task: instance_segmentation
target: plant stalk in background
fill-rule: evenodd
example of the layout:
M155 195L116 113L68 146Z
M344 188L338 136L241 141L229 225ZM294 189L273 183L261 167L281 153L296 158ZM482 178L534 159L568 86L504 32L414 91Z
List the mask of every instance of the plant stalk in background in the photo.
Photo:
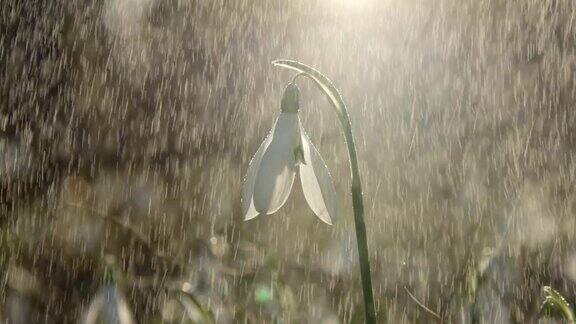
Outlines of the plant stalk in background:
M287 60L275 60L273 65L290 69L296 71L301 75L309 78L321 89L332 105L336 112L342 127L347 145L349 156L351 171L351 187L357 243L361 276L363 291L366 323L375 323L376 319L371 277L365 222L364 221L364 210L360 177L356 149L352 133L351 122L345 104L340 94L329 79L317 70L297 61ZM386 314L382 314L382 318L386 318Z

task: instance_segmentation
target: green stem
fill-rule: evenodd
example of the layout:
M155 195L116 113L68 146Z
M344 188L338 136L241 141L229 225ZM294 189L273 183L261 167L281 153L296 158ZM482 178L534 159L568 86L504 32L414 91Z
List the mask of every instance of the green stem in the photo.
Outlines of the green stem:
M375 323L376 321L371 275L366 229L364 218L364 206L362 196L362 190L355 146L351 128L351 124L346 114L346 119L341 121L343 127L349 154L352 177L352 183L351 187L357 244L364 300L366 319L366 323Z
M300 62L288 60L278 60L273 62L274 65L291 69L300 73L297 76L303 75L314 81L317 86L321 89L333 106L337 114L343 130L348 149L351 171L351 187L355 226L361 278L362 283L365 311L365 318L366 322L371 324L376 322L376 317L373 293L366 230L364 219L364 209L360 176L356 149L350 120L346 106L339 92L333 85L331 81L320 72ZM385 311L381 317L386 318Z

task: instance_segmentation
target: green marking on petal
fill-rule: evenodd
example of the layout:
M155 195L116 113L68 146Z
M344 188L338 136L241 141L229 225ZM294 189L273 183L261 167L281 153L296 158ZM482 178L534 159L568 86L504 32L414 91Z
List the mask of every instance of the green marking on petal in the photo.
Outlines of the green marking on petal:
M304 157L304 153L302 145L298 145L294 150L294 156L297 163L297 164L301 163L303 164L307 164Z

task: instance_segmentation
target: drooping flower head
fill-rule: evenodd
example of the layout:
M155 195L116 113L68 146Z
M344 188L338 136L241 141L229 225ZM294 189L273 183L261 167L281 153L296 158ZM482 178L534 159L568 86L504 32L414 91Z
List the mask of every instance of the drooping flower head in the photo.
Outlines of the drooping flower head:
M261 145L251 161L243 184L242 201L242 210L245 221L251 219L261 214L273 214L282 207L289 197L296 173L299 172L304 195L308 204L314 213L324 222L331 225L336 219L336 193L328 170L321 156L309 139L302 126L298 115L299 109L299 90L295 83L289 83L285 89L281 103L281 111L271 131Z

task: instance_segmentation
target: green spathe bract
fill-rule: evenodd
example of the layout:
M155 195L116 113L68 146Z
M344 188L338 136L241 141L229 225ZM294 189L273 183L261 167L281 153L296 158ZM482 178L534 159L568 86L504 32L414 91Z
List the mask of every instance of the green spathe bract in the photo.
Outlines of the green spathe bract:
M365 309L365 315L366 323L376 323L376 318L370 268L369 257L366 233L366 228L364 220L364 212L361 183L357 157L351 125L350 119L344 102L339 92L330 80L320 72L311 67L297 61L289 60L275 60L273 65L290 69L312 80L326 96L337 114L343 130L347 145L349 156L351 171L351 188L357 243ZM381 317L385 319L386 315L383 310Z

